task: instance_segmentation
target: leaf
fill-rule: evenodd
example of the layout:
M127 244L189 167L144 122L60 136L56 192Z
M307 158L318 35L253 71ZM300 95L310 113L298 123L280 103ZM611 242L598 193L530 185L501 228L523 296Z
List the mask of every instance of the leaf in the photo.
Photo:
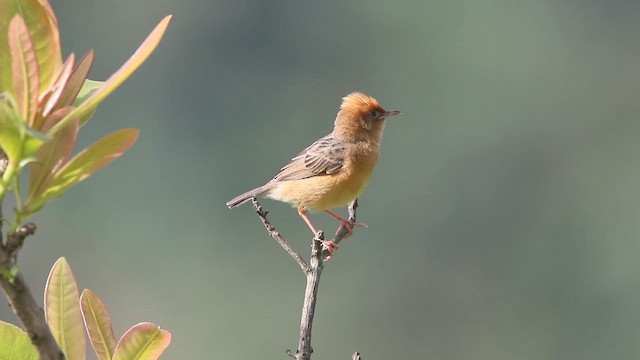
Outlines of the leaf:
M24 159L34 156L38 150L48 138L28 127L20 118L17 112L17 106L14 99L8 93L0 94L0 146L6 153L10 161L15 162L20 162Z
M45 11L48 17L50 22L55 26L58 24L57 19L53 10L48 0L40 0L38 1Z
M23 211L31 213L40 209L32 207L31 203L38 200L39 195L47 188L55 172L67 162L76 143L79 129L79 122L75 121L54 136L52 140L44 144L38 152L39 161L32 163L30 168L29 177L29 190ZM55 112L46 118L43 130L44 132L51 127L72 110L69 106Z
M73 106L77 107L85 101L95 93L103 86L104 86L105 82L86 79L83 84L74 101L73 102ZM92 117L96 110L95 106L93 109L83 115L80 119L80 125L83 125Z
M135 129L122 129L104 137L97 142L82 151L73 158L61 168L55 172L49 186L42 192L38 199L33 201L30 205L30 209L37 209L42 206L50 199L61 195L65 190L88 177L120 156L130 148L134 144L138 137L139 132Z
M85 342L83 323L80 308L78 290L75 278L69 264L63 256L55 262L52 268L46 283L44 303L45 307L45 316L48 324L58 344L68 360L80 360L85 359Z
M97 106L100 103L131 75L150 55L157 46L165 31L171 18L171 14L162 20L154 29L131 57L113 74L106 80L105 84L83 102L71 113L49 132L53 134L59 131L71 121L76 118L84 118L84 116L94 110Z
M91 343L99 359L100 360L111 360L116 346L116 341L108 311L98 296L89 290L85 289L82 293L80 299L82 314L87 332Z
M58 107L67 106L72 104L78 95L85 82L93 64L94 53L92 49L84 55L75 66L73 70L66 86L59 100Z
M171 342L171 335L167 330L162 330L157 326L151 323L139 323L128 330L122 337L117 344L113 360L153 360L158 359Z
M45 117L57 109L60 98L72 73L75 57L75 56L72 52L64 63L61 70L56 79L46 93L46 101L44 104L40 104L42 111L42 116ZM40 99L45 100L41 95ZM36 125L34 127L39 129Z
M36 113L38 104L39 82L39 70L33 43L30 36L28 28L21 16L15 15L9 25L9 45L12 62L13 86L14 93L17 101L20 116L32 126Z
M16 15L20 15L24 20L31 36L36 55L40 78L39 93L44 92L49 87L62 65L61 49L57 22L49 4L47 0L14 0L10 1L2 0L0 4L0 92L12 90L13 78L11 71L11 57L8 40L8 29L10 20Z
M32 344L26 332L19 328L11 324L0 321L0 345L0 359L27 360L35 360L39 359L37 350Z

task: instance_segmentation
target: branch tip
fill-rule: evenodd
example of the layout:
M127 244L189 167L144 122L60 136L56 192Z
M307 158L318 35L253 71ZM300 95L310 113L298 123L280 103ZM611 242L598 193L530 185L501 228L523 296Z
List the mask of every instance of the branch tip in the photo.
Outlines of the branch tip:
M297 262L301 269L305 274L309 271L309 267L305 260L299 254L277 230L269 221L267 218L268 211L265 211L261 205L254 196L251 200L254 207L256 213L261 220L267 232L272 238L276 240L281 247Z

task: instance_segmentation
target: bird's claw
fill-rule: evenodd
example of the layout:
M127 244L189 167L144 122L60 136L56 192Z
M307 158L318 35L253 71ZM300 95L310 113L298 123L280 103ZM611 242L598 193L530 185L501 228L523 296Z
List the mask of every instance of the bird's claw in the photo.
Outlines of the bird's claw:
M345 221L340 221L341 225L336 232L335 236L337 236L341 232L343 228L345 228L347 232L345 236L342 238L347 238L351 236L353 233L353 228L356 227L363 227L368 228L368 225L364 223L360 223L348 221L349 220L343 220Z
M339 245L334 242L333 240L318 240L320 241L322 246L322 250L327 252L327 256L326 259L327 261L331 259L335 251L339 250Z

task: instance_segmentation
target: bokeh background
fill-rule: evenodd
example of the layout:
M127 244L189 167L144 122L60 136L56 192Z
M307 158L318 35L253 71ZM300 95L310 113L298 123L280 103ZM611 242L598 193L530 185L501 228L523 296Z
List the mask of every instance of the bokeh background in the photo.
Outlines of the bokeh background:
M324 271L313 336L314 359L347 359L357 350L367 359L637 359L640 355L640 119L640 2L603 0L334 1L305 2L214 0L52 1L59 20L65 55L96 49L92 79L103 80L120 66L164 15L175 14L161 46L140 70L108 99L81 132L82 146L122 127L140 128L142 138L124 157L47 206L35 219L40 229L21 252L20 267L39 297L49 268L60 255L68 258L81 288L94 290L109 307L118 336L135 323L149 320L173 332L173 341L164 359L286 359L285 348L296 348L304 279L296 264L268 237L249 205L230 211L223 204L234 195L264 183L295 153L330 131L341 96L358 89L377 97L385 107L405 112L387 123L382 156L368 189L360 200L359 219L370 225L345 242ZM309 231L289 206L265 200L272 222L306 256L310 242ZM337 224L319 213L313 219L330 233ZM7 306L1 307L0 319L15 321Z

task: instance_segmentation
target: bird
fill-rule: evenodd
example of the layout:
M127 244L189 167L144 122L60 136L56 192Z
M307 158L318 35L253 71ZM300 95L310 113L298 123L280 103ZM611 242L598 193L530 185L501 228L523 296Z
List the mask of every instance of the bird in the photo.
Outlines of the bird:
M316 237L318 231L308 216L308 211L323 211L340 222L341 226L338 231L344 226L347 230L347 237L352 234L354 226L367 226L364 224L351 222L330 209L344 206L360 196L364 191L374 168L379 158L381 141L386 120L402 113L396 110L390 111L385 110L376 99L361 92L352 92L344 97L335 119L333 131L313 143L294 157L266 184L241 194L226 203L230 209L239 206L260 195L292 205ZM337 246L334 242L321 240L324 248L331 255Z

